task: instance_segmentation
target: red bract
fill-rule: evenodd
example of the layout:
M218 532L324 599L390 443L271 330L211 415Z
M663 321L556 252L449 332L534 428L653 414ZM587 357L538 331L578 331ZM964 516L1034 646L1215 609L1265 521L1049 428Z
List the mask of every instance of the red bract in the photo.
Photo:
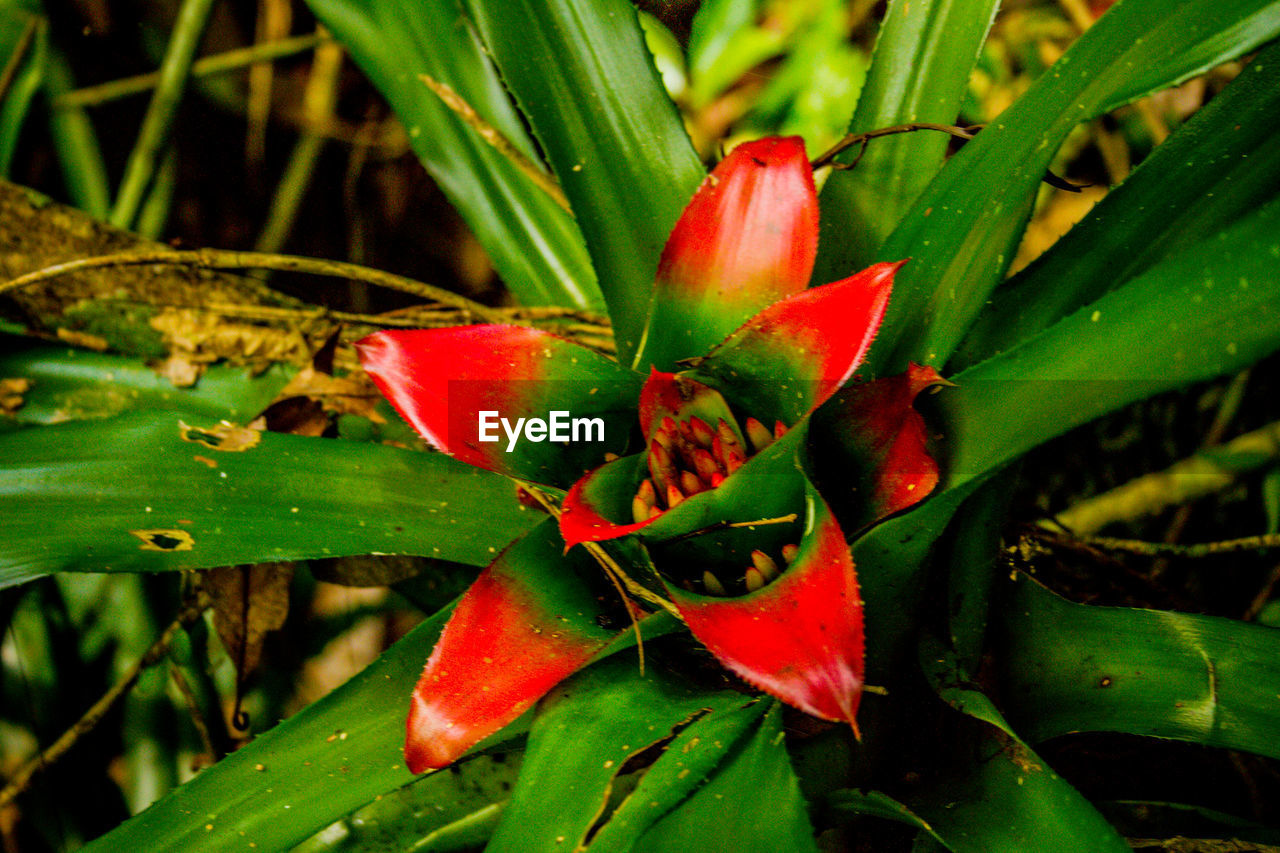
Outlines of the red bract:
M504 552L463 598L426 666L413 698L405 757L414 772L446 765L528 708L555 683L586 663L614 635L604 602L585 591L594 566L575 545L627 538L650 549L670 601L693 633L722 663L753 685L810 714L855 725L864 667L862 603L846 535L920 500L937 484L938 469L926 450L926 427L911 403L924 388L942 381L931 368L914 367L904 376L845 386L873 341L900 264L878 264L839 282L807 289L817 244L817 199L802 142L792 137L741 144L708 176L680 218L662 255L651 313L634 371L564 339L523 327L490 326L373 334L358 344L363 364L393 405L434 446L472 464L551 487L567 488L556 532L544 526ZM604 419L604 442L483 442L479 413L493 410L507 418L542 417L555 410Z

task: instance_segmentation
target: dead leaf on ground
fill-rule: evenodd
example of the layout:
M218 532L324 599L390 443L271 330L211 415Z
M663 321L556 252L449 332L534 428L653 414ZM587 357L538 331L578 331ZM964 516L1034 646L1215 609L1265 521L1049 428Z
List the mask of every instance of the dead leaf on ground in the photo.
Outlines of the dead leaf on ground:
M205 588L212 602L214 624L220 638L237 670L241 682L259 666L267 632L282 628L288 615L290 586L295 567L293 563L278 563L215 569L205 573Z

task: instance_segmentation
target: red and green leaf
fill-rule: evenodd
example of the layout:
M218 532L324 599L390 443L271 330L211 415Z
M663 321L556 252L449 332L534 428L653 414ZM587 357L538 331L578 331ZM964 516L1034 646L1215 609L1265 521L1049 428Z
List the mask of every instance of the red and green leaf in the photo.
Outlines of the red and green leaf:
M871 344L888 303L895 273L905 262L876 264L845 280L814 288L781 300L759 312L728 337L694 368L691 374L717 387L747 411L768 425L778 421L790 425L828 399L853 375Z
M815 412L811 420L810 443L811 475L850 533L922 501L938 485L939 465L929 452L929 433L924 417L912 406L919 394L928 388L948 383L931 367L912 364L904 374L849 386L838 393ZM838 483L831 475L832 471L838 472Z
M849 723L857 732L856 715L861 695L864 673L863 610L853 561L843 531L822 498L811 486L807 491L806 530L794 561L771 583L755 591L735 598L708 597L669 584L670 595L694 635L727 667L749 683L814 716Z
M657 518L634 522L631 509L633 498L642 479L647 476L647 462L644 454L637 454L607 463L576 482L565 496L559 521L561 534L568 548L586 542L605 541L638 532L654 523Z
M448 766L475 744L516 719L559 682L583 666L618 633L601 627L605 614L586 581L595 566L580 558L562 555L563 544L550 519L506 551L483 572L459 602L432 653L414 691L408 718L405 757L413 773Z
M649 318L635 366L674 370L678 360L702 355L748 318L774 302L806 289L816 257L818 226L817 198L803 142L799 137L760 139L737 146L706 178L676 224L661 257Z
M468 464L550 485L566 486L599 463L607 451L622 452L631 432L640 378L603 356L542 330L504 325L481 325L440 329L378 332L357 343L363 367L402 416L433 445ZM522 439L513 442L497 419L505 417L514 429L519 418L547 418L556 410L571 418L602 418L604 441L553 442ZM496 440L481 441L480 412L492 412L485 435Z

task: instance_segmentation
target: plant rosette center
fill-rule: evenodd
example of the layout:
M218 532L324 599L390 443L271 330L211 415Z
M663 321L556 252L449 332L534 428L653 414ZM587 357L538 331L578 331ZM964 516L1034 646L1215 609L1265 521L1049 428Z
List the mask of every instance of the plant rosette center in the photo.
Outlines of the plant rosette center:
M646 325L635 361L627 366L541 329L501 325L374 333L358 345L363 365L385 396L425 439L454 458L564 495L558 515L506 549L461 599L415 690L408 721L406 759L414 771L447 765L480 740L515 719L562 679L586 664L620 632L584 577L605 570L679 614L691 632L724 666L754 686L814 716L856 725L864 668L863 607L847 536L923 499L939 480L915 397L942 380L932 368L913 366L903 375L850 383L881 322L900 263L880 263L840 281L809 288L817 250L817 198L802 141L787 137L739 145L703 182L675 226L661 257Z

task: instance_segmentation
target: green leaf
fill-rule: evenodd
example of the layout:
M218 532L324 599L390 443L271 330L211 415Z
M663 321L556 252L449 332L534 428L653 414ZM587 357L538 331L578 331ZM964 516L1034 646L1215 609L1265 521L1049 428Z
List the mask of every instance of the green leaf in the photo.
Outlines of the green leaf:
M404 712L423 663L449 616L449 608L428 619L352 680L179 787L145 811L88 846L87 850L234 849L282 850L300 842L354 810L414 779L403 763ZM510 738L520 730L509 728L502 737Z
M978 690L953 653L926 636L920 650L922 668L942 700L977 721L956 740L962 758L940 780L905 798L909 808L926 822L929 831L955 853L1020 853L1070 851L1085 853L1129 850L1128 845L1077 790L1060 777L1015 733L990 698Z
M989 727L979 737L970 754L936 782L905 800L908 806L953 853L1122 853L1131 848L1077 790L1049 768L1037 754L1011 737Z
M50 109L49 118L50 136L61 167L61 175L70 197L75 205L97 219L105 219L109 216L111 191L104 159L92 121L86 109L79 106L64 106ZM50 102L73 89L75 81L65 55L51 47L49 51L44 90Z
M367 444L238 430L220 441L212 424L201 422L185 430L180 415L149 413L25 430L0 435L0 511L5 535L0 538L0 583L10 583L44 573L62 571L164 571L312 557L380 553L415 554L477 565L487 564L501 548L546 516L519 506L511 481L438 455ZM242 435L247 449L231 451ZM75 519L75 524L50 524L59 519Z
M693 850L730 850L742 853L785 851L817 851L803 796L786 751L780 703L771 703L762 723L737 753L726 760L712 778L681 806L656 823L632 849L638 853L683 852Z
M491 831L493 822L486 819L491 813L496 818L516 781L520 766L519 753L498 756L478 755L457 765L450 771L430 774L373 801L294 848L292 853L304 853L413 850L417 853L432 849L446 838L454 841L464 826L475 827L477 823Z
M633 5L623 0L466 0L487 48L491 51L506 83L529 120L571 204L587 243L613 322L621 362L629 365L645 322L660 253L675 222L705 173L649 58Z
M1012 261L1040 180L1065 136L1078 124L1161 87L1168 86L1256 47L1280 32L1280 4L1272 0L1125 0L1099 19L1028 92L950 160L881 248L879 260L914 259L897 276L894 294L869 365L873 372L897 372L912 360L937 366L946 362Z
M267 407L287 381L287 371L277 366L252 379L247 369L222 366L211 366L193 388L176 388L171 381L135 359L46 344L32 339L0 335L0 378L28 379L32 387L22 395L24 404L13 413L16 424L52 424L64 421L106 417L137 410L167 410L191 419L248 421Z
M1280 758L1280 715L1276 714L1276 698L1280 691L1280 630L1218 617L1128 608L1079 605L1063 600L1032 580L1020 575L1013 586L1011 603L1003 609L1002 653L998 655L1010 717L1028 737L1039 740L1079 731L1115 731L1170 738Z
M948 528L946 540L939 546L945 549L940 557L947 569L950 641L962 666L976 672L981 660L989 615L991 591L998 572L997 558L1002 546L1002 534L1013 492L1014 476L1000 475L984 482L977 492L966 500Z
M689 51L692 80L690 100L694 108L705 108L753 68L787 50L789 33L782 31L777 20L770 26L757 24L758 4L755 0L731 0L723 2L712 1L701 5L692 23Z
M760 720L771 704L763 701L754 701L746 706L704 716L681 731L652 766L645 770L634 790L626 797L592 839L589 848L593 853L624 853L631 850L638 837L685 799L708 778L742 739L758 729Z
M996 0L891 0L887 8L865 83L848 131L853 134L910 122L950 124L956 120L968 79L999 4ZM836 280L870 264L885 239L942 166L949 140L939 132L922 131L872 141L854 171L833 171L821 191L819 256L814 275L815 284ZM850 162L856 149L840 159Z
M1124 183L1106 196L1083 220L1031 266L997 290L950 364L959 369L1008 349L1173 254L1211 236L1275 196L1280 183L1280 139L1273 131L1273 117L1280 113L1280 44L1258 53L1228 87L1151 154Z
M509 850L525 853L577 849L600 814L616 776L629 758L670 736L674 728L708 712L743 704L743 695L730 691L708 692L677 679L665 666L650 664L644 676L639 673L636 659L627 653L593 665L556 687L539 705L530 734L523 772L502 821L486 849L493 853Z
M446 0L308 0L308 5L344 45L395 110L408 131L413 150L472 229L507 286L526 304L554 304L596 309L601 305L599 291L576 223L544 191L443 104L418 77L425 73L450 86L490 124L528 156L534 156L534 149L482 48L455 4Z
M958 387L945 390L936 397L945 417L946 487L952 487L987 474L1048 439L1120 407L1161 392L1242 369L1280 348L1280 278L1274 274L1280 255L1280 202L1278 198L1194 247L1166 259L1138 277L1020 345L952 377Z

